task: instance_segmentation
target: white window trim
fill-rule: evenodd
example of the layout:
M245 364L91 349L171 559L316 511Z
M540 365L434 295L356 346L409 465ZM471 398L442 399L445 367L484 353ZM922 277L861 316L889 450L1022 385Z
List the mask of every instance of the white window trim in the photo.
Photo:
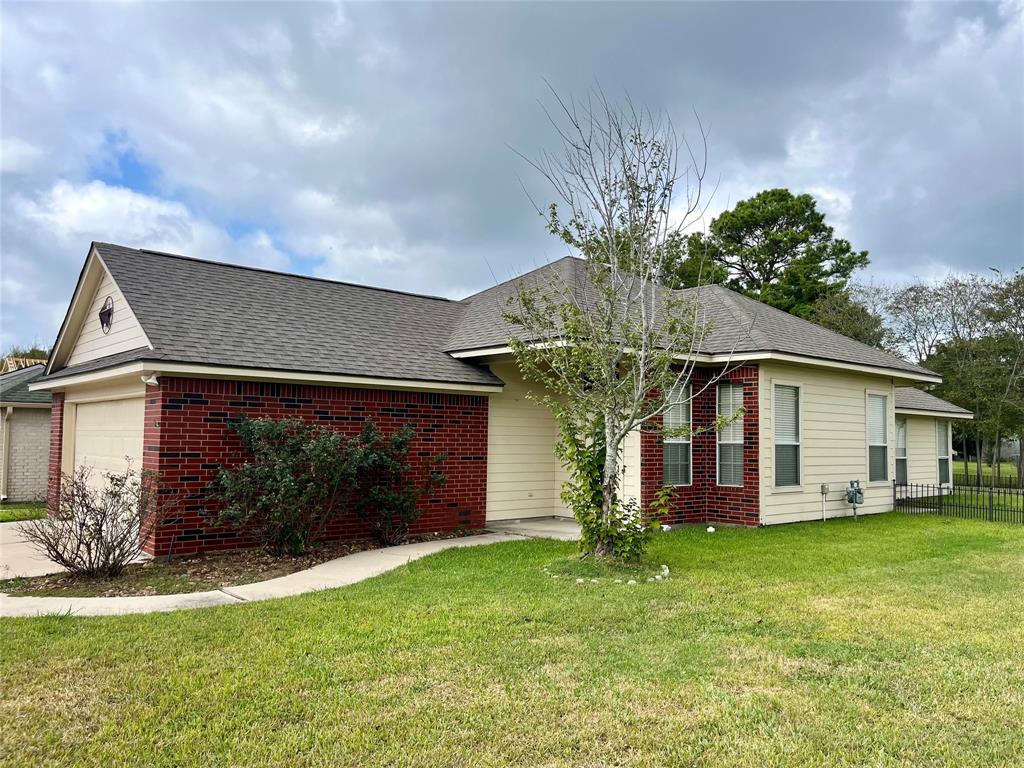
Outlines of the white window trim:
M935 419L936 428L935 432L937 453L936 460L936 479L938 485L948 486L952 485L953 468L952 461L952 435L951 422L947 419ZM939 468L939 462L943 459L947 460L948 476L948 482L943 482L941 476L941 472ZM939 428L944 422L946 429L946 446L939 446ZM941 452L944 447L945 455Z
M894 452L891 445L895 424L893 402L893 392L889 390L873 389L865 389L865 422L865 477L864 486L869 487L889 486L894 476ZM869 425L871 396L885 396L886 443L883 445L886 449L886 478L882 480L870 480L870 450L873 445L870 441L870 430Z
M684 483L666 483L664 476L664 455L663 457L661 486L675 488L692 486L693 466L692 429L693 417L692 410L693 406L692 393L692 386L687 384L684 389L689 415L687 424L691 431L691 434L684 437L662 438L662 444L686 444L690 445L689 467L689 474L688 481Z
M910 423L907 417L896 413L894 420L895 429L894 464L894 473L893 477L894 481L898 480L898 471L896 471L897 462L903 459L906 470L905 474L907 479L907 484L910 485L909 460L909 427ZM899 428L898 424L901 418L903 420L904 428L904 446L905 456L899 457Z
M739 483L722 484L720 476L720 447L723 443L720 430L716 430L716 483L717 487L740 488L746 487L743 480ZM745 458L743 454L743 447L745 443L745 413L739 417L738 422L741 428L741 437L739 442L726 442L725 445L739 445L741 449L741 479L745 473ZM741 407L745 390L742 382L723 382L716 385L716 418L721 415L718 413L719 405L719 390L722 386L735 387L739 388L741 395ZM691 411L691 424L692 422L692 409Z
M804 489L804 468L803 453L804 425L804 382L784 379L772 379L769 383L771 390L771 422L770 427L772 464L771 481L771 487L775 493L802 493ZM798 391L797 417L799 440L796 444L799 448L798 453L798 485L776 485L775 420L777 411L775 394L777 385L795 387Z

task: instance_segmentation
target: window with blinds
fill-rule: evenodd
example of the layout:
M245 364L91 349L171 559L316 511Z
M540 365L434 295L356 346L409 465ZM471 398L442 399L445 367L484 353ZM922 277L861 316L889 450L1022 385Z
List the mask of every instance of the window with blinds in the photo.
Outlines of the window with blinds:
M735 418L733 422L722 426L718 431L718 486L743 486L743 417L741 413L737 418L737 413L743 406L743 386L739 384L720 384L717 389L717 413L720 418Z
M800 448L800 391L799 386L775 384L774 389L774 441L775 487L800 486L800 467L801 463Z
M663 485L689 485L691 481L691 437L688 431L673 434L673 430L690 427L691 417L690 392L689 387L672 389L668 401L673 404L666 411L663 418L663 424L665 435L663 439Z
M938 478L940 484L950 484L950 477L949 422L944 420L940 420L936 421L937 431Z
M887 466L887 395L869 394L867 399L868 405L868 469L869 481L888 481Z
M896 482L901 485L906 485L908 481L907 452L907 422L905 418L897 417L896 422L896 437L895 456Z

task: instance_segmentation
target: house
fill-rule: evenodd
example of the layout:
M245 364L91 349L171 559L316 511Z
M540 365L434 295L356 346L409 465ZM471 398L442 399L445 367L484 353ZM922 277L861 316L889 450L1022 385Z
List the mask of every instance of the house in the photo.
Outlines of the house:
M506 344L511 330L502 316L515 282L506 282L459 301L231 265L95 242L90 249L46 371L34 390L53 392L49 500L55 502L61 475L82 464L100 471L122 467L126 458L156 474L175 508L145 545L155 555L251 545L243 533L217 526L208 488L219 468L243 457L227 423L239 415L306 418L351 433L369 416L389 431L411 422L418 429L411 454L420 459L446 451L448 482L427 505L417 531L482 526L491 521L566 514L558 496L565 475L554 456L555 426L551 413L532 402ZM850 513L842 489L851 478L863 481L866 513L889 510L897 477L933 482L948 481L949 420L970 415L910 387L941 381L930 371L714 285L693 295L713 324L698 353L692 407L675 408L667 418L699 426L713 419L718 409L746 408L741 425L663 442L657 433L632 434L625 447L623 493L647 503L664 483L674 486L672 507L675 520L764 525L821 517L821 483L830 484L825 513L833 517ZM583 284L584 261L566 257L517 278L543 285L555 279ZM343 520L328 535L353 537L365 532L356 520ZM721 370L728 370L715 387L697 386Z
M45 365L38 360L35 364L25 366L11 365L6 373L0 374L0 499L15 501L34 501L43 499L46 495L50 445L51 395L46 391L29 391L29 385L43 377Z

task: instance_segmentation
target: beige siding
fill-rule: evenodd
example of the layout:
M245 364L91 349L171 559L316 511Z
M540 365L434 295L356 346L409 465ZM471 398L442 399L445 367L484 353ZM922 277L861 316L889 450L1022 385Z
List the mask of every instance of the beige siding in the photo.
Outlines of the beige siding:
M622 462L623 466L621 492L621 497L625 500L641 501L641 431L637 429L629 433L624 441Z
M14 407L9 421L0 418L0 465L4 474L3 492L10 501L31 501L45 499L48 472L50 425L50 408L20 408ZM3 447L9 445L9 456L2 455ZM9 434L4 434L4 430L9 430Z
M894 476L895 422L893 384L888 378L775 363L764 363L760 369L760 414L761 520L763 524L770 524L819 519L822 515L820 485L826 482L830 487L825 513L830 517L851 515L853 510L846 504L844 490L851 479L860 480L865 496L865 506L857 509L859 514L891 510L891 481ZM800 385L800 399L802 485L796 488L774 488L773 389L775 383ZM867 412L867 396L868 392L888 395L888 482L868 483Z
M558 497L564 473L554 455L555 422L549 411L526 398L528 388L513 363L495 363L491 368L506 384L503 392L489 396L487 520L499 520L567 514Z
M935 418L909 415L906 417L907 427L907 459L908 483L937 484L938 477L937 427Z
M117 353L149 346L142 328L120 290L105 269L103 277L88 306L83 325L71 351L67 364L73 365ZM103 334L98 315L108 295L112 298L114 311L111 329L107 334Z

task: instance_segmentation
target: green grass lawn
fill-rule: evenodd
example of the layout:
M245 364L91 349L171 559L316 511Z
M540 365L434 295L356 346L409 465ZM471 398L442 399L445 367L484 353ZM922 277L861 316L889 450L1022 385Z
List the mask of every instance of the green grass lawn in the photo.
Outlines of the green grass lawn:
M0 660L0 752L6 765L587 766L1006 766L1024 763L1024 527L906 515L888 515L754 530L685 528L656 536L651 559L672 569L668 581L631 586L551 578L543 570L571 554L573 544L535 540L448 551L352 587L273 602L169 614L107 618L57 617L3 621Z
M1006 461L1000 462L1000 478L1016 478L1017 474L1016 462ZM990 463L986 463L981 466L983 478L990 478L994 470L994 465ZM964 462L961 460L954 460L953 465L953 472L958 475L964 475ZM967 464L968 470L966 474L973 477L977 472L977 462L968 460Z
M46 505L42 502L13 502L0 505L0 523L43 518L46 514Z

